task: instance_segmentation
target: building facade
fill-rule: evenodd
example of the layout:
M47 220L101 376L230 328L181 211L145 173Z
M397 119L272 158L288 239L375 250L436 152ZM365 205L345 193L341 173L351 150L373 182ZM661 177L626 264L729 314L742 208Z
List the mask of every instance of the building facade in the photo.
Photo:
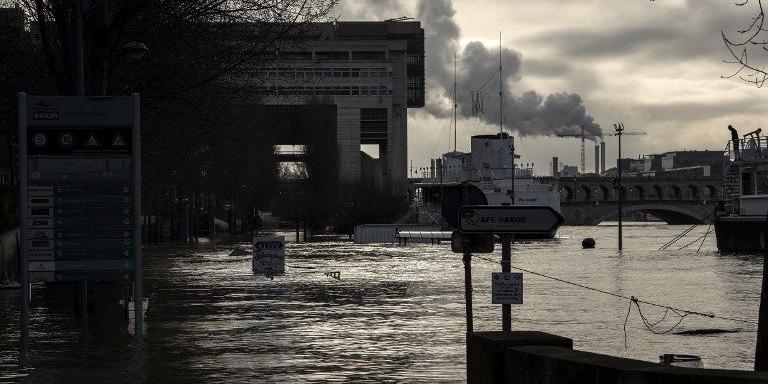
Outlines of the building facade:
M380 22L351 22L317 23L310 26L310 36L278 53L269 67L258 68L251 76L257 77L256 88L262 105L300 105L320 99L336 104L336 133L339 177L342 182L353 183L363 180L377 180L381 188L400 194L407 194L407 109L424 107L424 32L418 21L384 21ZM379 159L361 155L361 149L365 144L378 147ZM378 173L378 175L363 175L364 171Z

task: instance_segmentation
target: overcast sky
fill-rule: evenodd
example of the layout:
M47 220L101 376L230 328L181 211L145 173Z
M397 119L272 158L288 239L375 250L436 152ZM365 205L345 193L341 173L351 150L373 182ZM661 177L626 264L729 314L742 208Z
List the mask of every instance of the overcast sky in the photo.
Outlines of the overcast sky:
M425 30L427 50L428 108L409 110L409 158L416 167L428 165L429 159L453 149L450 118L443 113L450 105L445 98L445 78L452 77L452 51L458 51L460 88L459 103L466 113L458 125L458 150L467 150L471 135L483 132L497 132L496 118L472 119L470 90L481 88L498 58L499 31L502 35L505 71L513 76L505 79L512 99L521 101L518 106L504 107L519 110L524 103L523 94L538 95L529 117L522 117L511 124L522 163L535 163L538 175L549 175L551 156L558 156L565 164L579 165L579 143L577 139L561 139L536 133L551 133L541 121L552 111L563 110L534 105L551 94L575 111L578 119L592 119L607 132L612 131L612 122L623 121L627 130L648 131L648 136L628 137L623 140L624 157L683 149L723 149L728 136L727 125L732 124L742 132L762 126L768 101L768 87L760 89L738 80L720 78L737 68L722 62L729 55L721 40L720 31L732 32L749 22L755 8L736 7L732 0L582 0L574 1L552 0L378 0L354 1L346 0L338 10L341 20L376 20L407 15L421 21ZM608 166L614 166L617 152L614 138L606 137ZM594 168L594 147L587 142L587 171ZM488 93L484 100L488 114L490 104L498 103L498 96ZM482 65L477 61L492 61Z

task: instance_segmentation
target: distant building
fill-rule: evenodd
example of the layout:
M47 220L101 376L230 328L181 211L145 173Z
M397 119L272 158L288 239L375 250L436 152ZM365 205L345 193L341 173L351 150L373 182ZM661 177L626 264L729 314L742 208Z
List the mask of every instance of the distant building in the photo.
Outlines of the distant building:
M281 52L276 52L275 63L268 68L258 68L251 76L258 80L257 90L261 104L289 106L306 104L311 97L331 99L336 111L336 130L339 178L342 182L353 183L362 180L377 180L377 184L397 194L407 194L407 109L424 107L424 31L418 21L384 21L380 22L349 22L315 23L309 26L309 38L301 41L300 47L292 46ZM379 159L362 156L361 149L365 144L378 147ZM300 144L301 138L286 132L277 144ZM379 175L363 175L362 172L375 172Z
M701 151L694 150L692 151L674 151L658 154L646 155L642 158L636 159L620 159L619 162L622 172L632 175L649 176L674 175L699 176L709 176L718 177L722 175L726 159L725 154L721 151L711 151L707 150Z
M563 165L563 168L559 175L562 177L577 177L579 174L579 169L577 166Z

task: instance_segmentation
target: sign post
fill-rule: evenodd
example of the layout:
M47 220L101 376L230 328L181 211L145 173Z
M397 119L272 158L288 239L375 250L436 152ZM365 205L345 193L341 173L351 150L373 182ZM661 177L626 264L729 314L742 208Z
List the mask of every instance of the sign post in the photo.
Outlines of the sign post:
M140 171L139 94L129 97L93 97L31 96L21 93L19 99L20 175L20 220L22 300L21 318L23 335L28 331L29 297L30 282L73 282L82 287L78 295L84 322L87 315L87 284L94 281L133 282L134 294L136 335L140 336L143 328L140 232Z
M503 273L511 273L511 234L507 233L504 233L500 235L502 246L501 269ZM502 303L502 331L507 332L511 332L511 307L509 303Z
M459 229L464 235L478 233L494 233L499 234L502 244L501 273L492 273L492 303L502 304L502 331L511 332L511 304L522 304L522 274L516 273L511 273L511 244L516 234L552 234L563 223L563 218L559 213L549 206L476 205L474 206L462 206L459 210Z

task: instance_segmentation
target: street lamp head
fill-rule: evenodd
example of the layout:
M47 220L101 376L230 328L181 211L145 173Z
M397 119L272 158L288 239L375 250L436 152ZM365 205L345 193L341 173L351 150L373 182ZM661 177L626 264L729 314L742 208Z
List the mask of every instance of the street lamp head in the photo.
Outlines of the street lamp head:
M121 46L120 50L122 54L129 59L138 60L144 57L149 51L146 45L140 42L136 41L130 41Z

